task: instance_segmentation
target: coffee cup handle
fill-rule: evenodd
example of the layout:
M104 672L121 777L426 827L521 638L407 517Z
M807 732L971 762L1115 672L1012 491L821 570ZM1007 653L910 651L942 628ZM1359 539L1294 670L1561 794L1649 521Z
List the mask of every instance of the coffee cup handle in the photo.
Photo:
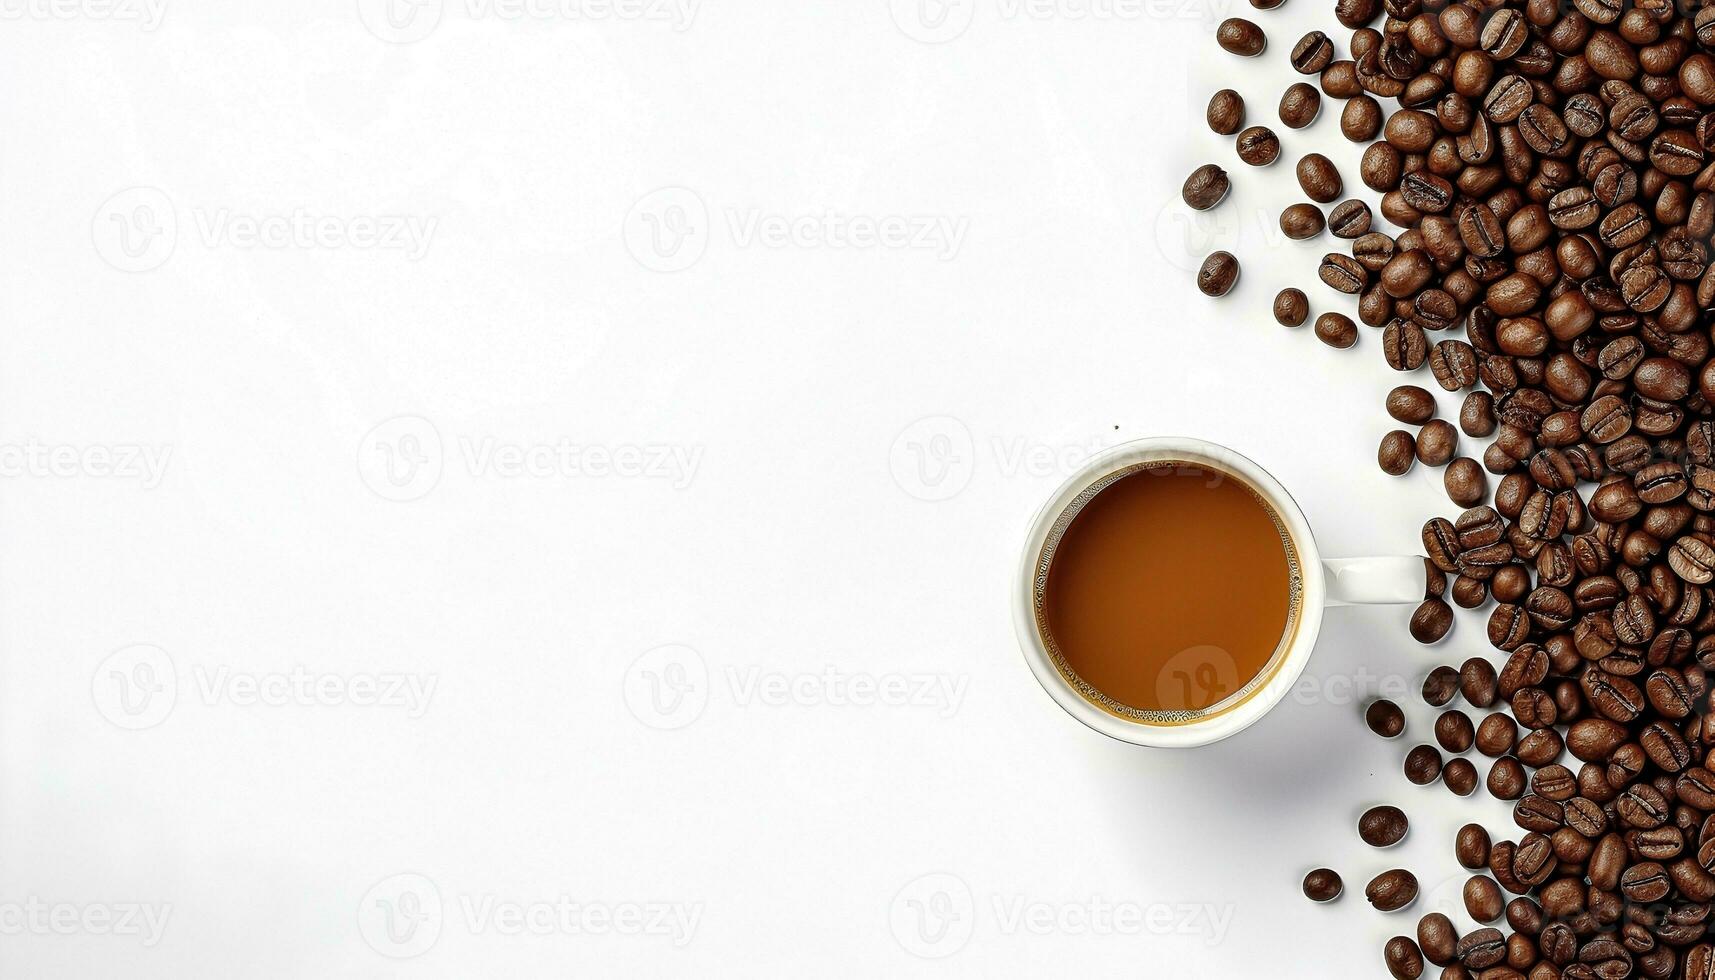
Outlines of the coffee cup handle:
M1408 603L1421 601L1425 594L1424 559L1419 556L1392 556L1388 557L1366 557L1322 560L1325 575L1327 602L1329 606Z

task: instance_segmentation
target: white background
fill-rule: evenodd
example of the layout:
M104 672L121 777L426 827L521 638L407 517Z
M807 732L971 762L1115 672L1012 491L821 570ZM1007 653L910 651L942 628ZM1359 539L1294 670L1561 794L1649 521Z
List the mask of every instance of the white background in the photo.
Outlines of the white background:
M1398 762L1433 719L1415 692L1429 666L1487 652L1474 613L1435 652L1404 634L1405 609L1335 609L1303 690L1249 732L1204 751L1168 753L1112 743L1076 725L1036 686L1011 637L1006 590L1027 518L1079 458L1119 440L1197 434L1252 455L1297 495L1327 554L1415 553L1423 519L1451 511L1434 472L1390 480L1374 466L1390 373L1373 329L1342 353L1269 317L1274 290L1301 283L1317 309L1352 309L1313 278L1327 241L1283 243L1272 217L1296 196L1290 162L1322 146L1362 192L1334 110L1300 133L1274 119L1292 40L1333 18L1313 0L1255 14L1273 40L1263 59L1242 64L1212 42L1230 0L954 6L938 29L908 0L703 0L693 16L584 1L511 18L513 8L435 0L397 20L354 0L275 4L178 3L143 23L91 0L62 7L7 4L0 44L5 354L0 359L0 754L0 973L13 977L990 976L1099 971L1152 978L1379 974L1382 942L1458 896L1452 832L1470 818L1507 831L1504 805L1405 783ZM1283 164L1254 172L1201 124L1206 96L1228 83L1285 136ZM1412 913L1383 917L1361 900L1364 881L1394 864L1416 869L1428 893ZM1354 835L1355 816L1381 800L1405 805L1415 831L1396 853L1370 852ZM1196 220L1177 199L1184 174L1211 159L1235 172L1232 198ZM1191 270L1216 245L1240 254L1244 280L1224 301L1198 295ZM1398 744L1373 738L1359 716L1378 688L1401 696L1412 728ZM595 917L507 930L482 910L564 901ZM1321 863L1345 873L1348 894L1331 908L1299 896L1302 872ZM159 935L101 924L139 905L168 917ZM694 915L694 930L652 928L658 905ZM519 471L508 453L576 446ZM749 231L805 218L785 243ZM861 228L897 225L906 241L864 240ZM426 697L370 699L408 681Z

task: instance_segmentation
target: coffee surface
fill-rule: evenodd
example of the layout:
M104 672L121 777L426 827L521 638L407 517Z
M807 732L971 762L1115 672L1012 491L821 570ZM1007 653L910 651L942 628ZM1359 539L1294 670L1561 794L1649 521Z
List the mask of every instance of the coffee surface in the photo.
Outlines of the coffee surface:
M1243 687L1268 666L1289 626L1294 598L1287 544L1273 514L1248 486L1230 475L1198 465L1171 463L1125 475L1098 492L1073 519L1052 556L1043 598L1047 630L1073 672L1119 704L1143 710L1196 710L1211 707Z

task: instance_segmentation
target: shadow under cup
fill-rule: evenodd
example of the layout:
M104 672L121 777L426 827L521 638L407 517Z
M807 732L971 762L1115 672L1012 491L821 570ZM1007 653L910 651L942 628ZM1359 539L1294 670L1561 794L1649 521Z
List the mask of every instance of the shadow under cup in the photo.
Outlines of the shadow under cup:
M1174 729L1216 719L1246 704L1278 676L1300 638L1306 618L1303 551L1271 499L1236 472L1208 459L1154 458L1123 465L1088 484L1055 515L1036 557L1029 593L1037 637L1061 679L1087 703L1124 722Z

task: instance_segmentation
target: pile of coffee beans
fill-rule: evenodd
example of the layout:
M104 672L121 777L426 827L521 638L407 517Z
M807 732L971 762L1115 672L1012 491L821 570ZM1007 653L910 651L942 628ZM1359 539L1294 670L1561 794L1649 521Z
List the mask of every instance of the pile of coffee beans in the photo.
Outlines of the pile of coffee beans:
M1387 365L1463 397L1456 426L1439 418L1427 387L1407 383L1389 394L1386 411L1402 426L1383 437L1377 461L1388 474L1446 465L1445 490L1463 513L1427 522L1421 537L1433 571L1409 627L1422 643L1441 641L1453 624L1452 606L1489 609L1487 638L1506 660L1435 669L1423 685L1428 704L1503 708L1477 721L1453 708L1435 722L1434 740L1405 754L1406 778L1469 795L1479 782L1468 748L1493 759L1485 788L1513 804L1517 839L1495 841L1473 824L1453 842L1458 863L1481 873L1464 887L1465 910L1484 927L1463 935L1439 912L1387 943L1382 959L1394 977L1418 978L1430 963L1452 978L1715 978L1715 947L1709 936L1715 889L1715 735L1709 674L1715 667L1715 266L1715 7L1660 0L1335 0L1334 18L1349 34L1345 51L1322 30L1300 37L1287 57L1330 98L1342 100L1341 133L1366 143L1359 179L1380 196L1379 219L1357 201L1320 209L1343 193L1337 170L1310 154L1297 165L1302 190L1313 199L1282 212L1282 231L1309 240L1328 228L1347 243L1323 256L1316 274L1329 289L1355 298L1358 321L1379 331ZM1210 125L1237 136L1240 159L1263 166L1279 155L1279 140L1262 126L1242 131L1243 100L1229 92L1210 104ZM1383 912L1406 908L1417 895L1416 878L1399 868L1370 881L1365 896ZM1221 31L1224 48L1252 57L1268 50L1263 29L1247 21ZM1317 336L1341 348L1358 341L1356 324L1317 319ZM1295 326L1309 317L1305 301L1282 293L1276 317ZM1316 885L1324 900L1338 895L1338 877L1321 870Z

